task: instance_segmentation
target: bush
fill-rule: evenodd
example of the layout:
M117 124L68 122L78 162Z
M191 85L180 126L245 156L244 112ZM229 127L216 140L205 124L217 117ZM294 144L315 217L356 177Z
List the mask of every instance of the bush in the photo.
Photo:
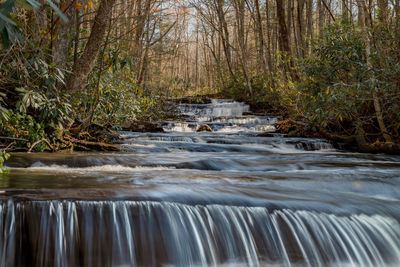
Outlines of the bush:
M10 171L6 169L5 170L3 163L4 165L4 162L11 156L3 150L0 150L0 174L8 173Z
M377 94L384 109L383 116L391 133L395 135L399 126L400 116L399 108L393 98L399 97L398 93L400 74L399 48L400 39L388 31L376 31L375 35L380 35L378 49L371 50L371 59L372 69L367 66L364 42L361 32L344 23L337 23L328 27L325 35L318 43L317 47L309 58L300 63L300 69L304 78L296 85L301 94L302 109L308 118L324 127L333 126L339 129L345 127L348 133L360 126L371 133L379 134L372 98L373 91ZM392 33L397 32L393 29Z
M58 130L71 122L72 107L67 101L68 96L62 93L56 86L64 83L64 77L62 71L47 63L40 58L40 53L34 49L24 47L16 46L3 55L2 61L6 63L0 66L0 88L5 88L4 92L0 93L0 134L18 138L27 139L27 142L18 141L16 145L29 147L34 142L40 139L45 138L49 140L56 135ZM44 150L45 146L42 143L34 148L40 151Z

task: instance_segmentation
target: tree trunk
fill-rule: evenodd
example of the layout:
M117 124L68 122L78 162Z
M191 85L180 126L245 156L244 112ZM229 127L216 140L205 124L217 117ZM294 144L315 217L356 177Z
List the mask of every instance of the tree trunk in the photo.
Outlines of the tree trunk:
M247 51L245 41L245 35L244 14L244 1L242 0L234 0L235 15L237 24L236 27L238 40L240 51L241 66L242 68L247 87L249 90L251 96L253 95L253 91L248 72Z
M367 66L371 69L373 68L370 59L370 43L369 36L366 24L366 20L367 20L369 16L366 5L365 0L357 0L357 4L359 9L359 13L361 24L362 31L364 36L366 58ZM381 106L375 88L373 88L373 102L375 110L376 117L382 134L386 142L392 142L391 138L386 128L383 118ZM370 76L371 83L374 84L374 78Z
M67 89L71 94L76 93L82 91L86 84L88 76L92 70L96 61L96 59L102 43L106 29L107 22L111 14L112 8L115 0L101 0L99 7L96 14L89 38L87 42L83 53L81 57L77 60L73 66L71 74L67 84Z
M307 54L311 54L312 50L313 42L313 12L312 14L313 8L313 0L307 0L307 13L306 11L307 15L307 48L306 50Z
M53 52L53 61L56 67L64 70L68 69L67 65L69 54L69 49L72 43L73 38L72 36L73 30L72 30L75 22L74 18L75 14L75 0L63 0L60 6L69 21L65 22L63 20L59 20L59 24L58 28L55 33L56 38L53 49L52 54ZM61 89L62 84L58 84L57 88ZM62 72L65 73L65 71Z
M304 8L305 0L298 0L297 3L297 28L296 26L297 31L298 49L298 53L299 57L303 57L305 56L304 49L305 48L303 39L304 27Z
M386 27L387 19L388 13L387 15L388 5L388 0L377 0L378 4L379 12L379 18L382 27Z
M280 50L285 53L287 54L285 55L289 58L289 62L290 63L286 64L285 63L286 69L290 74L293 80L297 80L297 76L293 69L293 62L291 57L291 53L289 43L288 34L286 26L285 17L285 13L283 4L281 0L276 0L277 8L277 16L279 27L279 36Z
M215 5L218 18L218 22L219 32L222 43L223 48L227 63L229 72L231 76L231 77L236 83L236 78L233 72L232 63L232 58L229 39L229 33L227 23L225 17L224 11L223 10L224 0L214 0Z
M281 0L276 0L277 10L277 14L279 27L279 31L280 49L285 52L289 55L290 55L290 51L288 34L285 19L285 13L283 4Z
M261 59L261 63L263 72L264 73L264 77L267 77L268 76L267 71L265 51L265 47L264 32L262 22L261 14L260 9L260 5L259 0L254 0L254 2L256 13L256 20L259 43L259 55Z
M325 16L325 9L322 2L324 0L317 0L318 19L318 25L319 37L321 38L323 35L324 24Z

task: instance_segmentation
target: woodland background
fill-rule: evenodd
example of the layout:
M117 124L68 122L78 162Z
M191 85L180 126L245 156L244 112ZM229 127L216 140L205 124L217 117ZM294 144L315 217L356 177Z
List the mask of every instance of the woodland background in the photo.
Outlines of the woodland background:
M93 123L118 129L138 120L150 121L163 119L169 115L165 112L166 100L178 97L209 95L228 97L247 102L258 112L279 114L288 119L288 128L302 128L297 134L322 136L338 142L351 143L362 151L395 151L400 139L400 0L394 0L190 0L185 1L145 0L2 0L0 8L0 33L2 41L0 52L0 132L3 149L15 146L30 146L38 140L46 139L56 147L62 147L63 133L85 132ZM44 142L34 148L39 151L49 148Z

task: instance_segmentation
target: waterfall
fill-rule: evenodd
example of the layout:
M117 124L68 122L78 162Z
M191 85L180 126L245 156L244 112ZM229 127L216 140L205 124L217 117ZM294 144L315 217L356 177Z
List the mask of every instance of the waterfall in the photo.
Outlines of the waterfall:
M270 132L275 131L274 125L277 121L277 118L272 116L244 116L244 113L249 112L250 110L248 105L228 99L212 99L210 104L181 104L177 106L178 113L186 117L186 120L182 122L171 121L162 123L161 124L165 132L178 132L189 133L196 132L202 125L207 124L215 132L227 133L250 132Z
M270 210L264 207L227 206L223 205L191 205L168 202L138 201L84 201L62 200L40 201L18 201L8 200L0 203L0 252L1 266L158 266L162 265L185 266L202 266L229 265L264 266L268 264L283 266L299 265L312 266L400 266L400 223L389 216L356 214L352 215L337 215L314 211L282 209Z

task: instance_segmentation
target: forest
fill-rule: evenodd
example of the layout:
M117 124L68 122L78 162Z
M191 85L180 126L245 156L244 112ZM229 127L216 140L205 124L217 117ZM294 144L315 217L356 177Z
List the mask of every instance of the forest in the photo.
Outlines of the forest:
M0 0L0 267L40 266L45 267L185 266L192 267L286 266L327 267L331 266L378 267L400 266L400 0Z
M221 98L231 98L249 103L254 111L266 114L275 114L284 118L281 129L293 135L317 136L348 145L357 151L397 153L400 149L400 0L394 0L206 0L0 0L0 11L0 148L8 152L23 148L37 151L70 149L93 134L94 129L120 129L128 126L134 121L158 121L172 115L165 110L169 99L189 98L193 101L201 101L203 95Z

